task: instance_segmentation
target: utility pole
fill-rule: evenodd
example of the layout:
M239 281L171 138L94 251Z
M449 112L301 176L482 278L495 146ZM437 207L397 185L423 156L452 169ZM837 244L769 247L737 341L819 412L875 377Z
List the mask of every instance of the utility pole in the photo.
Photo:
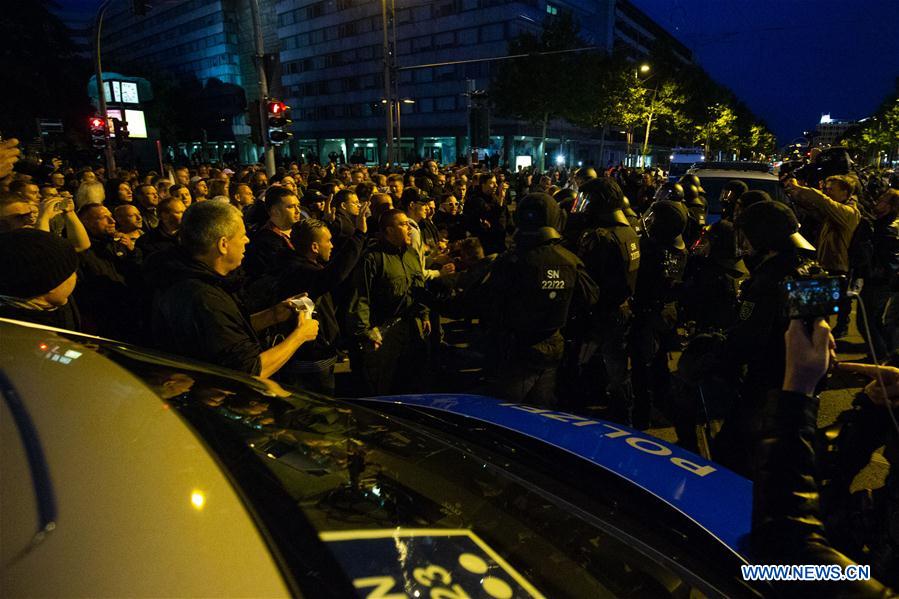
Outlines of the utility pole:
M387 6L387 0L381 0L382 12L383 46L384 89L386 102L386 125L387 147L387 162L391 164L395 163L394 132L394 106L393 87L391 81L393 66L392 54L390 48Z
M263 142L265 163L265 167L269 177L273 176L276 171L274 149L268 138L267 127L267 111L266 106L269 94L264 62L264 42L258 0L249 0L251 10L254 32L256 66L258 83L261 137Z
M104 150L107 172L107 178L113 177L116 169L114 150L110 142L109 120L108 116L102 75L101 52L101 35L103 18L111 0L105 0L101 4L98 9L95 26L95 78L98 94L98 107L100 115L104 122L104 130L105 146Z

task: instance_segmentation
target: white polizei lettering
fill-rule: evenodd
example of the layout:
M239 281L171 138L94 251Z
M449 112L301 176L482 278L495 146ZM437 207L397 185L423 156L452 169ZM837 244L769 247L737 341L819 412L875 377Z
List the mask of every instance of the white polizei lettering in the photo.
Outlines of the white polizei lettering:
M626 442L633 447L639 450L656 455L668 456L672 453L671 449L648 439L633 436L626 439Z
M608 433L603 436L611 438L616 438L631 435L631 432L616 427L606 423L603 425L617 432Z
M701 466L691 461L677 457L671 457L670 460L673 464L701 477L703 477L716 471L716 468L709 465Z

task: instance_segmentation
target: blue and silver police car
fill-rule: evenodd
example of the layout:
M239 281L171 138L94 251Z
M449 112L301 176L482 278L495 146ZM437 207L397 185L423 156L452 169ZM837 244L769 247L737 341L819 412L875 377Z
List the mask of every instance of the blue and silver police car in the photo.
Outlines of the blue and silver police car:
M723 597L764 595L740 578L751 515L751 483L717 465L643 433L608 422L477 396L455 395L398 396L346 401L312 395L211 365L195 363L111 341L0 320L0 390L3 396L0 517L3 533L1 586L4 596L251 596L491 598L532 597Z

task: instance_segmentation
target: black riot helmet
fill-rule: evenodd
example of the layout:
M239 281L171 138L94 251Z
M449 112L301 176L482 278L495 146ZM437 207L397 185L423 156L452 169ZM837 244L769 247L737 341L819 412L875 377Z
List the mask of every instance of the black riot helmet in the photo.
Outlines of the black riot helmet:
M686 208L682 202L667 200L660 200L651 206L646 219L646 229L650 237L664 244L670 244L683 250L684 244L682 236L687 224L688 216Z
M588 201L585 211L589 213L600 214L610 213L624 208L624 194L617 182L607 176L590 180L581 186L579 190L585 197Z
M592 167L583 167L576 170L574 176L575 181L580 185L589 180L594 179L598 177L596 170Z
M667 200L683 202L685 195L684 189L682 185L678 183L664 183L657 191L654 197L654 201L660 201Z
M529 193L518 202L518 207L515 211L515 223L518 227L518 233L526 235L536 233L549 227L558 231L561 224L559 205L548 193Z
M680 178L679 183L685 188L690 185L697 187L697 192L700 196L706 192L702 187L700 179L697 175L688 173L684 175Z

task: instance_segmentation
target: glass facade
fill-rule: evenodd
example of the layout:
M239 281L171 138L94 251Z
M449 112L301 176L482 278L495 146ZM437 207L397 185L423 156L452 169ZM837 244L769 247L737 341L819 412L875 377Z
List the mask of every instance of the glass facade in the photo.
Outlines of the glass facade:
M226 83L242 85L238 44L238 16L226 0L187 0L176 4L158 4L144 17L132 16L130 3L116 3L110 8L104 22L103 49L105 60L149 71L165 71L180 75L197 78L203 84L212 77Z
M282 154L294 157L315 155L324 160L339 146L347 157L359 139L372 162L384 160L386 120L384 98L388 95L413 101L402 106L400 151L404 161L416 156L442 156L441 162L452 162L468 153L468 90L486 90L497 62L444 63L505 57L509 41L524 32L539 33L544 18L573 13L586 43L608 50L625 42L636 53L644 51L655 37L669 35L626 0L436 0L428 3L396 0L388 20L389 37L396 65L392 90L384 90L382 2L375 0L259 0L266 51L275 54L269 93L286 101L292 108L294 141L280 149ZM104 26L104 59L114 66L136 65L142 73L171 73L205 83L212 79L244 87L248 101L256 98L252 20L246 0L184 0L177 3L158 3L143 17L132 16L130 2L113 3ZM529 124L495 118L491 130L497 137L488 151L508 154L506 161L519 153L537 156L533 144L519 148L514 135L533 137L539 133ZM246 117L240 114L231 124L241 160L254 160L259 148L250 146ZM569 160L585 154L574 144L568 144ZM581 138L593 143L594 132L582 132ZM615 145L611 139L601 145Z

